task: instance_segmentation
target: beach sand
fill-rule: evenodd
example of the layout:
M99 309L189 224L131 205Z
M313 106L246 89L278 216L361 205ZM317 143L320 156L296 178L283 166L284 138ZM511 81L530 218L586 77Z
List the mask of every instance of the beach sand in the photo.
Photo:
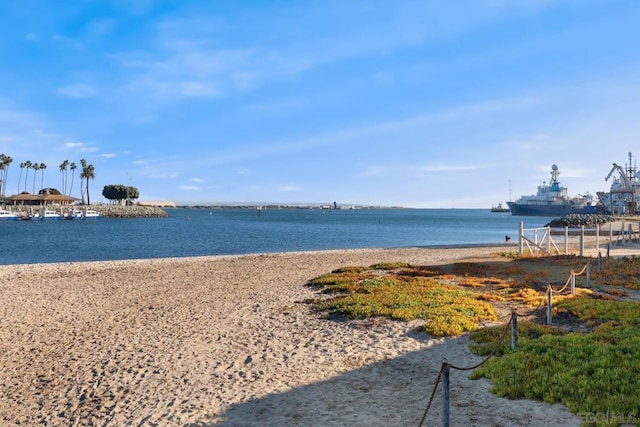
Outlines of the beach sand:
M0 266L0 425L141 425L145 426L218 425L257 426L418 426L444 359L457 366L471 366L483 359L468 352L468 337L436 338L415 331L416 324L379 319L348 322L315 312L307 301L318 296L313 289L303 286L308 280L342 266L367 265L385 261L403 261L415 265L440 264L506 249L477 247L446 249L418 248L332 251L195 258ZM500 399L490 392L491 384L486 380L468 380L469 372L451 370L450 413L451 426L521 426L580 425L581 419L561 406L532 401ZM442 398L439 388L424 425L440 425Z

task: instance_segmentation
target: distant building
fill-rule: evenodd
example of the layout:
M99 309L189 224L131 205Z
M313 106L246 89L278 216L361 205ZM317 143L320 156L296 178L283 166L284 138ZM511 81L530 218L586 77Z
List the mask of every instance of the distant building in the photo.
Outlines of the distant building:
M59 190L47 188L42 190L41 190L39 194L35 195L28 193L23 193L5 198L5 204L9 205L18 206L61 206L74 204L80 199L60 194Z
M137 204L141 206L159 207L174 208L176 207L176 203L172 201L139 201Z

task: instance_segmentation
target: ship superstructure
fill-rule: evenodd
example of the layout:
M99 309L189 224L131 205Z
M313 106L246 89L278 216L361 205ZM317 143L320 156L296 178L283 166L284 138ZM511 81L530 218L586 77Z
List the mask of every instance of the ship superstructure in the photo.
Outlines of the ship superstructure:
M514 202L507 203L511 211L512 215L549 216L561 216L569 214L597 213L600 209L594 202L592 195L588 194L575 197L569 197L567 187L560 184L559 177L560 172L558 166L554 164L551 169L551 179L549 183L544 182L537 187L537 193L533 195L522 196Z
M637 166L634 160L631 152L628 152L629 163L625 164L624 168L615 163L609 173L605 178L605 182L613 177L609 193L601 192L597 192L598 197L609 213L619 215L636 215L640 210L640 179L638 175ZM619 177L613 176L617 172Z

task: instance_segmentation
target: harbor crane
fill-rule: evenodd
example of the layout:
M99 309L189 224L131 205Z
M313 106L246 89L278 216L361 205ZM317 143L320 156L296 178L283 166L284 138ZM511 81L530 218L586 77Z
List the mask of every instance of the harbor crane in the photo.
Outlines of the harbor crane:
M607 182L616 171L620 176L620 180L615 180L611 187L608 197L610 203L609 207L612 213L615 211L614 207L622 207L629 214L635 214L638 209L638 203L640 192L640 183L637 176L636 167L633 166L632 159L632 153L629 151L629 163L626 170L614 162L610 173L604 178Z

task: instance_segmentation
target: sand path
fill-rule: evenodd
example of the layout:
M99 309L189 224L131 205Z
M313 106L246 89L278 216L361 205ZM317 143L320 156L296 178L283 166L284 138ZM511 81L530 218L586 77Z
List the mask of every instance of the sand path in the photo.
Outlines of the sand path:
M353 322L327 320L304 301L317 295L303 284L310 279L345 265L368 265L383 261L404 261L415 265L436 264L498 250L494 248L467 248L445 249L409 248L405 249L332 251L280 254L128 261L0 266L0 420L2 425L200 425L274 426L293 425L354 426L418 426L444 357L455 365L468 366L481 360L467 351L468 338L436 339L413 331L415 324L380 320ZM491 394L488 380L468 381L468 372L451 371L451 426L580 425L580 418L569 413L563 406L530 401L510 401ZM438 393L425 425L440 425L441 397Z

